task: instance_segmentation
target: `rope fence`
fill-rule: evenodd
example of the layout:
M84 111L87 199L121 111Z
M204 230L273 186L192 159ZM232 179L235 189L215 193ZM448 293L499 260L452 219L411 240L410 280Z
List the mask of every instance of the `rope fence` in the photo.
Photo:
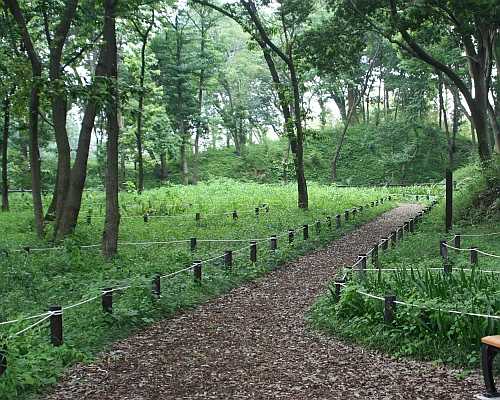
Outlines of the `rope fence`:
M224 259L226 267L229 261L228 254L231 254L231 265L233 255L238 254L250 249L250 257L251 261L256 262L256 256L257 244L266 241L270 241L271 251L277 250L277 240L285 236L289 238L287 246L293 243L295 234L302 232L304 241L309 239L309 224L305 224L301 226L287 231L279 235L274 235L269 237L256 239L204 239L198 240L194 238L183 240L160 242L121 242L121 244L128 245L145 245L158 244L191 243L191 249L194 250L197 242L218 242L233 243L250 242L250 244L233 251L227 251L223 254L216 255L204 260L200 260L196 261L191 265L182 269L163 275L158 275L153 278L153 287L159 288L159 281L174 277L184 272L195 271L195 280L201 280L201 266L220 259ZM24 329L16 334L15 336L22 334L39 325L46 319L59 316L66 310L73 309L96 300L101 297L104 309L109 312L111 308L110 304L113 292L124 291L134 286L130 283L120 287L103 289L99 295L88 297L68 306L60 307L60 311L50 311L30 316L18 318L8 321L0 322L0 326L15 324L25 321L40 318L42 319ZM346 224L349 220L349 215L355 216L359 212L363 211L363 207L357 207L346 211L344 216ZM56 247L43 249L21 249L17 251L27 251L58 250L64 247ZM386 199L383 198L371 203L375 207L376 205L383 204L384 200L392 200L390 196ZM316 231L319 235L321 224L325 219L315 221ZM332 218L327 215L326 220L327 226L332 228ZM87 245L86 248L96 247L101 245ZM341 217L340 213L335 217ZM335 226L338 230L339 225Z
M457 315L489 319L500 320L500 315L459 310L451 310L397 300L395 295L380 296L360 290L354 290L359 294L365 297L384 302L384 322L391 323L394 319L396 309L396 305L421 309L427 311L433 311ZM366 264L367 256L371 254L378 256L378 251L381 246L383 250L387 250L386 244L389 238L381 238L368 253L359 255L357 260L352 264L344 268L345 272L341 278L335 279L335 291L330 289L337 303L340 300L342 288L346 288L350 273L356 272L363 279L365 272L389 272L412 271L412 269L404 268L380 268L377 259L371 261L379 268L366 268ZM448 257L446 249L450 248L459 251L467 251L471 252L471 263L477 266L477 254L482 254L491 257L500 258L499 256L482 251L476 248L465 249L447 244L443 239L440 243L440 253L443 259L447 261ZM460 271L481 273L500 274L500 270L484 270L476 268L461 268ZM443 268L427 268L423 271L441 271L445 273L452 273L451 265L445 262ZM492 236L499 233L488 233L490 234L471 235L466 236ZM405 230L406 223L396 231ZM453 239L457 237L467 235L455 235ZM398 237L396 233L396 242Z

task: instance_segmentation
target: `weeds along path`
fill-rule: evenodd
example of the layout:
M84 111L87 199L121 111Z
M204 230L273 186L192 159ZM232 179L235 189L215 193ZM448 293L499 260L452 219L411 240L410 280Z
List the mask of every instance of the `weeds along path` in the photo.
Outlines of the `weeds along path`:
M320 334L309 329L304 317L317 296L321 294L337 269L353 262L358 254L368 251L379 238L386 235L420 210L420 206L407 204L392 210L333 243L327 248L303 257L255 281L233 290L229 293L169 320L163 320L144 331L116 344L94 364L76 366L46 399L146 400L153 399L416 399L471 399L472 394L481 392L477 376L461 381L455 378L455 371L425 363L398 360Z

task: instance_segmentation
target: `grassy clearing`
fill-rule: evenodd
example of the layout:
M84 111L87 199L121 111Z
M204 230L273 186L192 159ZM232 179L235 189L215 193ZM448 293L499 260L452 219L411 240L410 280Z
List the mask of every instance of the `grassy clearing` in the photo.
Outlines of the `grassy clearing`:
M92 224L81 223L73 237L62 244L63 249L44 252L14 252L23 245L34 247L48 247L49 243L37 240L29 228L32 213L28 210L1 215L0 226L10 234L3 236L0 247L9 251L0 258L0 291L2 295L0 322L43 312L52 304L69 305L100 294L104 287L132 286L128 290L114 294L113 314L102 313L99 299L64 312L65 344L57 349L49 344L47 321L15 339L6 338L30 324L25 322L0 327L0 331L8 348L8 370L0 379L0 399L27 398L45 386L54 382L64 368L78 361L88 361L108 344L156 320L170 316L180 309L191 307L248 280L253 279L285 262L326 243L394 206L394 202L366 209L347 225L343 224L342 229L327 229L326 218L353 207L364 205L389 194L387 189L350 189L310 185L311 208L303 212L295 206L295 187L236 183L232 181L219 181L194 187L169 187L149 192L139 197L133 194L123 194L121 200L123 218L119 241L132 242L184 240L179 244L137 246L123 244L117 257L111 262L104 262L97 248L83 249L79 246L98 243L103 228L98 206L102 203L102 194L91 192L86 196L84 207L92 212ZM193 283L192 272L188 271L162 282L162 297L158 300L151 295L151 280L156 273L165 274L186 268L196 260L204 260L223 254L224 250L236 250L247 245L249 240L283 234L287 229L299 227L310 223L310 240L304 241L298 231L293 245L288 247L286 236L279 239L277 253L270 253L268 240L258 244L257 263L249 262L249 248L234 254L234 269L230 273L222 267L222 258L204 265L202 286ZM192 237L199 239L195 253L190 251L188 241ZM317 219L323 222L321 232L317 233L312 225ZM239 239L244 242L204 242L204 240ZM222 212L238 210L239 218L234 221L230 212L227 216ZM256 218L255 207L264 203L269 206L269 213L262 206ZM152 216L146 224L143 220L144 211ZM194 220L196 212L201 212L201 221ZM81 217L86 218L86 210Z
M366 280L354 275L343 292L340 301L336 303L332 296L323 296L311 310L310 320L315 326L341 337L392 353L397 356L406 356L476 368L479 361L479 343L482 336L500 333L500 321L496 319L451 314L438 310L453 310L491 315L500 315L500 273L500 260L480 255L478 266L471 266L468 252L449 251L449 262L453 272L449 274L443 273L443 261L439 253L439 240L448 239L450 244L455 233L472 234L482 234L500 231L500 215L494 211L485 216L480 210L472 211L472 204L484 187L484 180L470 179L471 171L464 171L460 177L460 183L455 199L458 222L450 235L443 232L444 204L439 205L419 227L417 232L407 237L396 249L388 251L380 257L381 268L395 271L367 271ZM367 292L376 296L395 295L398 301L414 304L420 307L397 305L396 318L391 325L383 323L383 301L362 296L359 291ZM500 255L500 235L462 238L461 248L477 247L485 252Z

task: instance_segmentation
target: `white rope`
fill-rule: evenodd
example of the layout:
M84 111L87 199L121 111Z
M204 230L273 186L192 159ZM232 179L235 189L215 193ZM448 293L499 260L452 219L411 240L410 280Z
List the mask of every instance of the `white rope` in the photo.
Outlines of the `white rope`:
M444 246L458 251L466 251L471 252L469 251L473 250L477 251L477 253L487 256L495 258L500 258L500 255L491 254L478 249L468 248L458 248L453 246L446 243L443 243Z
M26 332L27 331L32 329L39 325L48 319L53 315L57 315L53 312L51 312L51 313L38 321L20 331L13 334L8 338L11 338L16 337Z
M166 275L163 275L158 278L163 279L164 279L172 277L179 274L183 272L185 272L189 270L191 270L195 267L192 265L188 267L174 272Z
M500 232L492 232L494 233L478 234L455 234L453 238L458 237L456 236L465 237L478 237L489 236L500 235Z
M480 254L491 257L496 258L500 258L500 255L497 255L489 253L476 249L476 251Z
M51 313L50 312L46 312L44 313L35 315L27 317L23 317L18 319L8 321L0 322L0 326L5 325L13 324L19 322L26 320L29 320L39 318L47 315Z
M63 307L62 309L65 310L71 309L87 303L95 300L100 297L102 296L100 295L98 295L91 298L86 299L72 305Z
M453 310L446 310L438 308L430 307L414 304L399 301L395 301L396 304L402 305L410 307L413 307L430 311L433 311L444 312L452 314L463 315L493 319L499 319L500 321L500 315L495 315L475 313Z

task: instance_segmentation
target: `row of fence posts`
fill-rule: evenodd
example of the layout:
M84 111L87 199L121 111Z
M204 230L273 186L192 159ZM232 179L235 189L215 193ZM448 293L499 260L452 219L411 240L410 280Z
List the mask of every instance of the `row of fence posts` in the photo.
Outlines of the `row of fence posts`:
M264 210L265 214L269 212L269 205L267 204L262 204L261 206L255 207L255 217L259 217L261 213L261 210ZM239 218L238 212L239 211L235 210L227 214L227 215L231 215L233 220L237 220ZM144 223L148 223L151 217L155 218L154 217L148 213L144 213L142 217L143 217L143 219ZM196 212L194 216L195 216L195 220L198 224L201 221L202 217L202 213L200 212ZM92 223L92 214L90 210L87 214L86 220L87 224L91 225Z
M450 273L452 272L452 264L449 258L449 254L447 244L449 243L444 239L439 241L439 253L443 260L443 268L445 272ZM471 266L478 266L478 247L471 247L469 250L469 258ZM461 249L461 235L457 234L453 239L453 246L458 249ZM458 252L462 250L456 250Z
M63 308L59 305L53 305L49 307L50 316L49 319L50 341L53 346L60 346L64 343L63 326ZM121 289L115 288L105 287L101 293L101 305L103 313L113 314L113 293ZM193 279L196 284L201 285L203 264L203 260L197 260L192 263ZM161 275L158 273L153 276L151 290L152 296L156 299L161 298ZM225 250L223 257L224 267L229 270L233 267L233 250ZM7 369L7 348L0 349L0 376ZM362 212L365 207L361 206L344 212L344 218L346 223L352 218L356 216L358 211ZM249 246L250 252L250 261L255 264L257 261L257 241L251 241ZM278 240L277 235L270 236L270 251L275 252L278 248ZM303 237L305 241L309 239L309 224L302 225ZM197 248L197 238L193 236L190 240L190 251L195 252ZM295 238L295 230L291 229L288 232L288 240L289 244L293 243ZM317 235L321 234L321 221L317 220L314 224ZM335 228L338 229L341 227L341 213L335 216L336 223ZM372 207L383 204L384 200L382 197L380 200L373 201L369 204ZM332 216L326 217L326 224L328 228L332 229ZM387 250L388 237L382 247ZM268 212L269 208L263 204L264 209ZM259 212L256 207L255 212L258 217ZM392 196L388 196L388 201L392 200ZM233 217L238 214L234 210Z
M416 224L422 221L424 215L431 211L433 207L437 204L437 201L433 201L430 206L423 209L423 211L418 213L416 217L411 219L385 237L381 238L380 242L374 245L371 252L371 262L375 268L381 268L379 257L379 245L384 253L388 251L390 243L392 249L404 238L405 234L414 233L416 228ZM384 309L383 314L385 323L392 324L396 314L396 303L397 299L395 295L391 294L384 295ZM368 257L366 253L358 255L357 263L355 271L359 279L363 280L366 276L367 261ZM343 277L335 279L334 284L334 290L333 294L336 302L340 300L343 288L348 281L349 274L347 272ZM352 271L352 268L348 267L346 268Z

